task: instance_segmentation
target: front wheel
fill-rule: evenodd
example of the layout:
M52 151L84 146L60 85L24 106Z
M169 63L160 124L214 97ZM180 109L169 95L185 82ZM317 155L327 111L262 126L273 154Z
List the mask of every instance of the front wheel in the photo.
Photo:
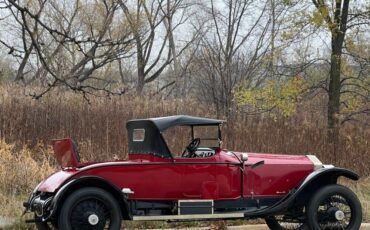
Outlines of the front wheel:
M351 190L346 187L337 184L327 186L319 190L312 198L307 208L307 221L310 229L315 230L335 229L353 230L357 230L360 228L362 220L362 211L360 202L355 194Z
M98 230L105 229L116 230L121 228L121 212L118 203L113 196L104 190L99 188L89 187L91 188L83 188L71 194L65 201L61 209L58 221L59 228L64 230L82 230L93 229Z

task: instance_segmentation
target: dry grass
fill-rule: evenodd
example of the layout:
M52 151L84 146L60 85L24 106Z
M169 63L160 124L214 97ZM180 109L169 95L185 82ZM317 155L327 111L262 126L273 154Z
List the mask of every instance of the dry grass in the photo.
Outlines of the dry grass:
M23 210L22 203L27 197L27 193L31 192L36 185L46 177L55 171L57 169L49 162L49 155L47 155L42 152L37 152L42 156L38 156L39 160L36 160L33 156L36 154L25 147L16 151L14 145L10 145L1 140L0 141L0 208L2 216L9 216L11 217L20 216Z
M357 195L361 202L363 213L363 222L370 222L370 177L369 177L361 179L359 182L355 182L346 180L340 183L346 186L351 188Z
M25 145L34 148L39 142L47 146L52 138L72 137L77 140L84 160L103 160L112 159L114 155L125 159L127 151L127 137L125 124L129 119L178 114L198 115L209 117L215 117L215 112L208 106L191 99L176 99L165 100L160 97L145 97L141 98L129 95L110 98L90 98L90 104L79 95L60 91L49 94L39 100L32 100L21 88L3 85L0 89L0 139L4 139L8 143L14 143L18 149ZM299 111L294 117L286 118L277 116L274 120L267 114L251 116L236 112L234 116L230 118L224 127L223 134L225 147L234 150L250 152L266 152L296 154L312 153L316 155L324 162L352 169L362 175L370 175L370 159L368 155L370 147L370 129L363 128L358 125L349 125L342 128L339 142L335 146L328 141L323 120L325 116L322 110L311 110L312 104L300 105ZM178 135L171 134L167 141L177 149L185 140L178 141Z

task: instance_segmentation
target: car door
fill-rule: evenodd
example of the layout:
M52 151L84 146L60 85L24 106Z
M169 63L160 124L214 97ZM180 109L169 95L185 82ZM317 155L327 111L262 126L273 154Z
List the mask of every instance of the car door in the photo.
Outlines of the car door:
M182 173L181 179L182 199L211 199L215 200L220 199L232 199L240 197L240 190L241 182L240 177L241 173L239 165L228 162L224 162L220 161L218 155L210 157L198 158L176 158L175 163Z

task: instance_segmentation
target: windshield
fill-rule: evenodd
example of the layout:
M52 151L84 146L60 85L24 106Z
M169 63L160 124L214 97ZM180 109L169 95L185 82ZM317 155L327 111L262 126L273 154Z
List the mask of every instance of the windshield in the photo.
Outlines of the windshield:
M201 141L199 147L219 147L219 130L218 126L193 126L194 138L200 138Z
M194 138L200 138L200 143L199 148L210 148L219 147L219 130L218 126L214 125L212 126L193 126L193 128L190 126L178 126L168 129L162 133L163 137L165 140L173 156L179 156Z

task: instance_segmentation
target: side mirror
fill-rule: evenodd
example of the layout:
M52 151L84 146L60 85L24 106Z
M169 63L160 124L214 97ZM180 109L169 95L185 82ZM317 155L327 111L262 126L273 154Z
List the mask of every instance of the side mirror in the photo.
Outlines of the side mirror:
M243 162L247 161L249 157L247 153L242 153L240 156L242 162Z

